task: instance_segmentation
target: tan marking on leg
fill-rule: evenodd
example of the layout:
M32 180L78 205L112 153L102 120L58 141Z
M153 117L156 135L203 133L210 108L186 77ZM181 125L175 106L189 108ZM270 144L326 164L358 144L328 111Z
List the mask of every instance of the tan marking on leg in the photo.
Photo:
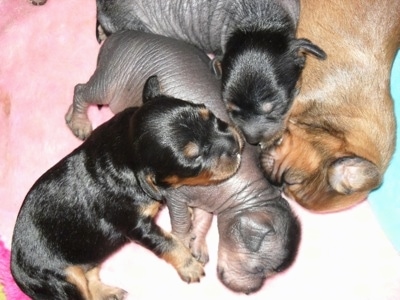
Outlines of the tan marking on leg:
M67 281L75 286L83 296L85 299L90 300L92 299L89 289L87 279L85 275L85 272L82 267L75 265L74 265L67 267L65 270L66 277L66 281Z
M100 270L99 266L87 271L86 276L89 283L88 286L93 300L101 299L104 300L121 300L125 298L126 293L127 292L119 288L106 285L101 282L99 274Z
M181 243L174 235L165 232L165 235L173 240L174 247L167 252L163 253L161 256L162 259L174 266L183 281L190 283L193 282L199 282L201 277L205 275L204 270L202 264L197 261L191 254L190 250Z
M75 265L65 268L66 280L70 283L76 286L76 287L83 296L85 300L121 300L125 298L126 292L119 288L109 286L102 283L99 276L100 268L96 267L86 271L80 266Z

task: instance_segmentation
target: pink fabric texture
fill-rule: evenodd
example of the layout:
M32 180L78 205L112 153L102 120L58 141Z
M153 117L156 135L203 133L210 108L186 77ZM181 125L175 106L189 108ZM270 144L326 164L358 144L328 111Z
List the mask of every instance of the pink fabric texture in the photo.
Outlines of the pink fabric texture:
M24 0L2 0L0 4L0 201L0 234L6 247L10 248L13 228L18 211L27 192L40 175L80 144L65 124L64 116L72 100L74 85L88 81L95 68L99 46L95 37L95 0L49 0L46 5L37 7ZM129 244L109 258L104 264L101 275L104 282L128 290L128 299L153 299L170 295L176 299L282 299L335 300L340 299L363 300L400 300L400 257L382 230L367 201L352 209L342 212L322 215L308 212L291 202L301 221L303 234L298 256L293 266L283 273L267 281L260 291L250 296L235 294L223 286L216 274L218 236L215 220L207 239L209 245L210 261L205 267L206 275L200 283L189 284L183 283L173 268L139 245ZM0 281L6 283L7 300L22 299L8 273L4 274L9 257L2 247ZM113 116L106 106L100 110L93 106L88 113L95 127ZM169 228L168 212L164 208L158 221L162 227Z

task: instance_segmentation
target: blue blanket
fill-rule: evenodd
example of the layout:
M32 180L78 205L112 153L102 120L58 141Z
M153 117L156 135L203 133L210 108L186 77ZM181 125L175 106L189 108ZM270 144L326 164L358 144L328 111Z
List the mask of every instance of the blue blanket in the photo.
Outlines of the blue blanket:
M392 69L391 80L391 91L395 104L395 112L397 119L397 133L396 144L397 148L390 165L384 177L383 185L378 189L371 193L369 197L369 202L384 230L399 253L400 251L400 169L400 105L400 52L398 52Z

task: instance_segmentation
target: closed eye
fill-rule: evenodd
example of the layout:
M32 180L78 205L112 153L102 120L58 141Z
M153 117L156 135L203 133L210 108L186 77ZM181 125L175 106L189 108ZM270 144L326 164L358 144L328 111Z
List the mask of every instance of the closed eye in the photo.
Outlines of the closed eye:
M289 186L298 185L304 183L305 179L305 178L304 174L301 174L301 172L295 173L297 172L290 172L290 168L283 173L282 177L285 184Z

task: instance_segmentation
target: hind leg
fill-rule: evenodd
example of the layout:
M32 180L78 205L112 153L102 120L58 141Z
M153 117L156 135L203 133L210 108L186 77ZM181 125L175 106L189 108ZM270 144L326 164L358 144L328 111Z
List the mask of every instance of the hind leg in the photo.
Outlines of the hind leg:
M123 289L118 288L109 286L102 283L99 276L100 267L96 267L87 271L83 268L79 266L69 266L66 270L67 277L67 281L76 286L77 288L83 296L85 300L121 300L125 299L126 293Z
M198 208L195 208L193 214L193 226L191 234L194 238L191 240L190 247L192 255L200 262L204 265L209 261L208 247L206 241L206 236L210 228L212 223L213 216L212 214Z
M138 242L158 256L163 259L174 267L183 281L190 283L193 282L200 282L201 277L205 275L203 267L192 255L189 248L182 243L175 235L165 231L154 222L154 218L158 211L160 204L156 201L154 205L145 205L141 213L144 218L142 221L143 226L139 229L132 230L129 235L130 239Z
M74 89L74 93L73 102L65 116L66 123L74 134L74 135L83 140L89 136L92 131L92 126L87 114L88 109L91 104L104 104L100 102L102 101L90 100L88 99L101 99L101 97L97 95L97 90L92 85L88 83L89 84L77 84Z

